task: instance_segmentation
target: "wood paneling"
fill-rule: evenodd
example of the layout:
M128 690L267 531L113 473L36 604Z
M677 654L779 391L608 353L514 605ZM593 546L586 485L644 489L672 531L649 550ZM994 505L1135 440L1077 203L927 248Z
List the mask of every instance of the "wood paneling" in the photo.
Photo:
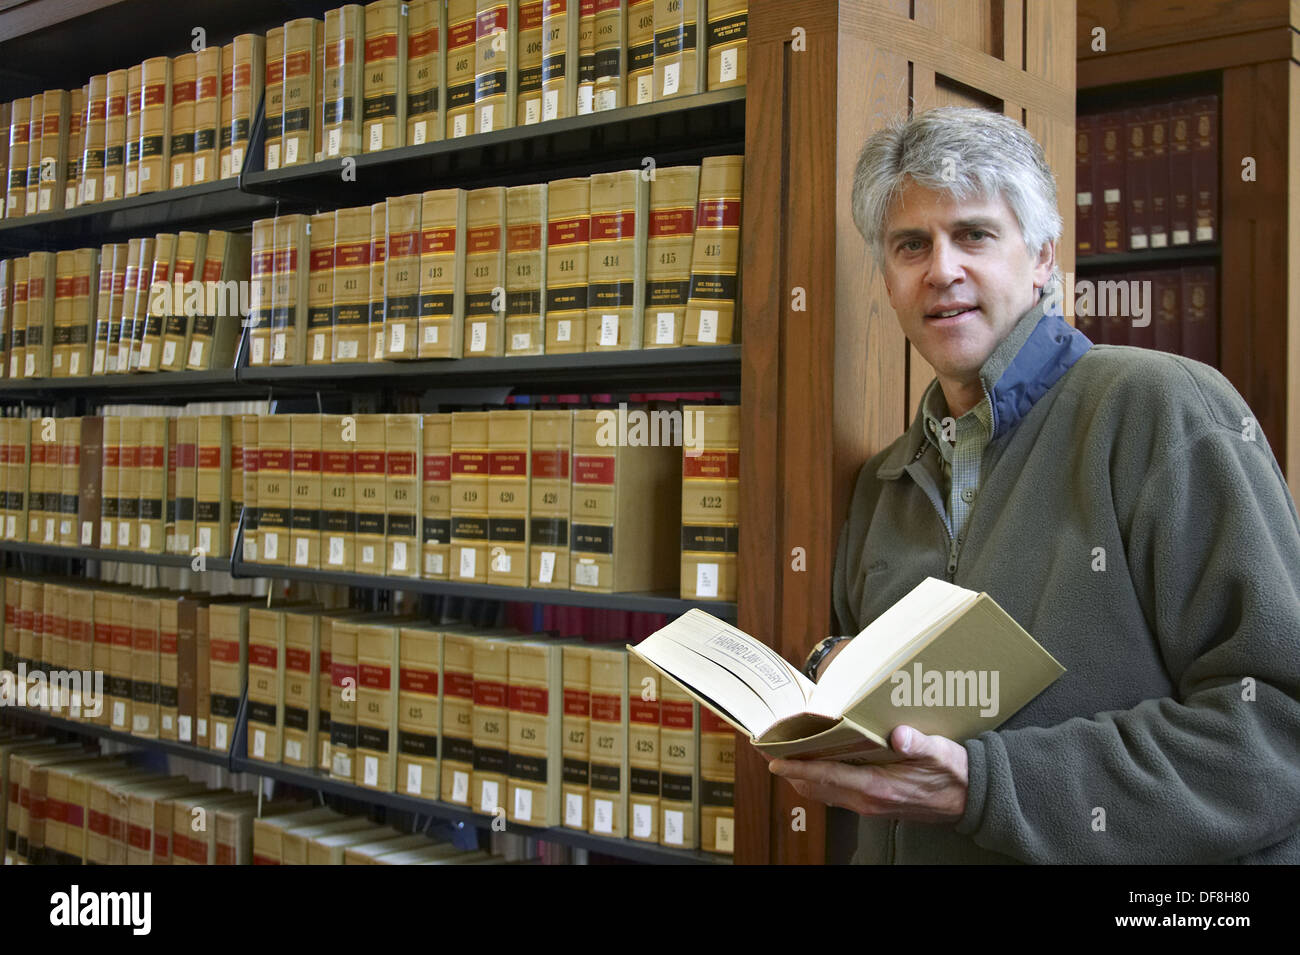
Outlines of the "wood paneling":
M1099 26L1105 28L1107 53L1111 54L1145 50L1160 47L1178 47L1196 41L1288 25L1287 0L1141 0L1083 0L1079 5L1077 27L1077 55L1081 61L1091 56L1092 30Z
M1289 82L1289 125L1287 167L1290 181L1287 191L1288 225L1288 266L1286 274L1290 279L1287 297L1287 400L1286 447L1279 453L1294 499L1300 502L1300 288L1295 287L1300 273L1300 120L1300 63L1292 62L1287 65ZM1293 0L1294 22L1300 22L1300 0Z
M1097 86L1137 82L1185 73L1204 71L1285 59L1290 55L1293 33L1288 27L1276 27L1257 31L1186 42L1177 46L1118 53L1082 55L1078 62L1078 88L1085 89Z

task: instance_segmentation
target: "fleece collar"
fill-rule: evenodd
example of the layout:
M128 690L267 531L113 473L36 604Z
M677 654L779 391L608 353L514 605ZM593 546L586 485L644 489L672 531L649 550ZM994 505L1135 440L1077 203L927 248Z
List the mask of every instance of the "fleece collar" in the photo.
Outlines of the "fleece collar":
M998 345L982 367L980 377L990 401L993 428L990 440L994 440L1014 429L1036 403L1093 344L1087 337L1067 323L1061 313L1059 296L1047 289ZM876 476L884 480L897 479L905 467L923 454L926 446L922 411L918 410L907 433L877 469Z

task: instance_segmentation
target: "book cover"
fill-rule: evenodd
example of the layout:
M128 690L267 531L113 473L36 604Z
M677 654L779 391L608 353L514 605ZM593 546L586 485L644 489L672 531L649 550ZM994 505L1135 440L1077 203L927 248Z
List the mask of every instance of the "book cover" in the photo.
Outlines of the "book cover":
M408 27L406 65L406 144L419 145L443 138L443 125L441 117L441 92L444 84L443 75L442 40L444 28L445 4L434 0L415 0L408 4Z
M684 447L682 470L681 597L687 599L735 601L737 594L737 566L739 499L739 449L740 415L738 406L703 406L685 405L682 409L683 419L694 422L698 443L695 448Z
M197 52L196 63L193 151L190 180L195 185L218 179L219 168L222 92L221 85L226 47L213 45Z
M700 166L677 166L658 169L655 180L650 183L649 214L645 272L644 317L642 343L645 348L681 346L690 289L691 267L694 243L695 211L699 187Z
M530 503L529 515L528 586L546 589L568 589L570 578L571 461L573 432L573 412L569 410L545 410L540 408L531 413L531 456L528 492Z
M190 52L176 56L172 65L172 89L170 131L170 165L168 182L169 188L179 188L194 184L194 152L198 69L196 52Z
M507 203L505 355L535 355L543 353L545 342L543 295L546 285L546 254L545 237L547 186L543 183L507 187Z
M348 4L326 11L324 18L325 48L322 106L323 148L324 158L355 155L361 151L361 113L365 43L364 10L360 4Z
M310 218L309 277L306 323L308 341L306 364L330 364L333 353L333 303L334 295L335 213L331 211L315 215Z
M546 338L544 350L546 354L573 353L584 351L586 342L591 212L589 177L553 180L548 183L546 289L544 307Z
M322 565L324 569L337 570L349 573L355 571L356 531L357 527L355 481L356 416L324 415L321 424L322 457L321 500Z
M518 16L518 0L476 0L477 21L475 35L475 100L473 132L486 132L513 127L516 123Z
M282 164L284 109L284 66L285 36L284 25L268 29L265 36L264 105L264 168L269 171L279 169ZM256 103L251 103L252 110L256 111Z
M141 105L139 138L139 195L167 189L170 166L172 80L173 59L164 56L147 59L141 66Z
M587 351L624 350L642 347L649 191L650 183L642 177L641 170L624 170L619 172L593 174L590 178L590 248L585 346Z
M465 303L465 271L467 192L463 188L428 191L422 195L420 253L420 279L418 333L418 358L459 358L462 354L462 337Z
M712 156L702 160L695 224L695 242L692 256L691 283L683 339L685 345L726 344L736 340L735 318L739 313L739 288L741 203L744 161L743 156Z
M448 579L451 503L451 414L424 414L421 429L422 456L421 469L421 531L422 575L423 579Z
M488 427L489 412L454 412L452 416L451 439L450 579L482 583L487 581L489 485L491 458Z
M364 6L365 48L362 114L363 120L363 145L365 153L405 146L406 116L406 56L408 19L404 5L397 0L377 0Z
M421 268L421 219L422 195L415 194L389 198L385 204L387 238L383 263L384 275L382 286L384 298L382 318L384 357L390 360L417 358L419 342L418 335Z
M442 651L442 635L438 630L425 627L402 626L398 637L399 663L397 697L396 780L397 791L407 795L434 800L439 799L439 738L441 726L440 674Z

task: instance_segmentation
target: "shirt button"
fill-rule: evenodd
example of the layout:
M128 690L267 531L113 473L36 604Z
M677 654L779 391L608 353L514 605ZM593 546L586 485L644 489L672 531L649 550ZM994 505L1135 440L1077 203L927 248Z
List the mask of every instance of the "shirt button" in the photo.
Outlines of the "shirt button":
M975 499L975 492L969 488L962 491L961 495L963 502L970 503Z

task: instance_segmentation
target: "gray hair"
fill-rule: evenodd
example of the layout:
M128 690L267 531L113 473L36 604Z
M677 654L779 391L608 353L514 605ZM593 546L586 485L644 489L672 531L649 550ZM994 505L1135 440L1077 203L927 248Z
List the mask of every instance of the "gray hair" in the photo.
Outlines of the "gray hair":
M1030 255L1037 255L1045 243L1060 238L1062 227L1055 179L1041 146L1019 123L1001 114L977 108L943 107L921 112L909 120L896 120L869 137L858 156L852 190L852 209L855 225L870 245L877 267L883 269L885 215L908 177L924 188L944 192L955 198L1004 196L1015 216Z

